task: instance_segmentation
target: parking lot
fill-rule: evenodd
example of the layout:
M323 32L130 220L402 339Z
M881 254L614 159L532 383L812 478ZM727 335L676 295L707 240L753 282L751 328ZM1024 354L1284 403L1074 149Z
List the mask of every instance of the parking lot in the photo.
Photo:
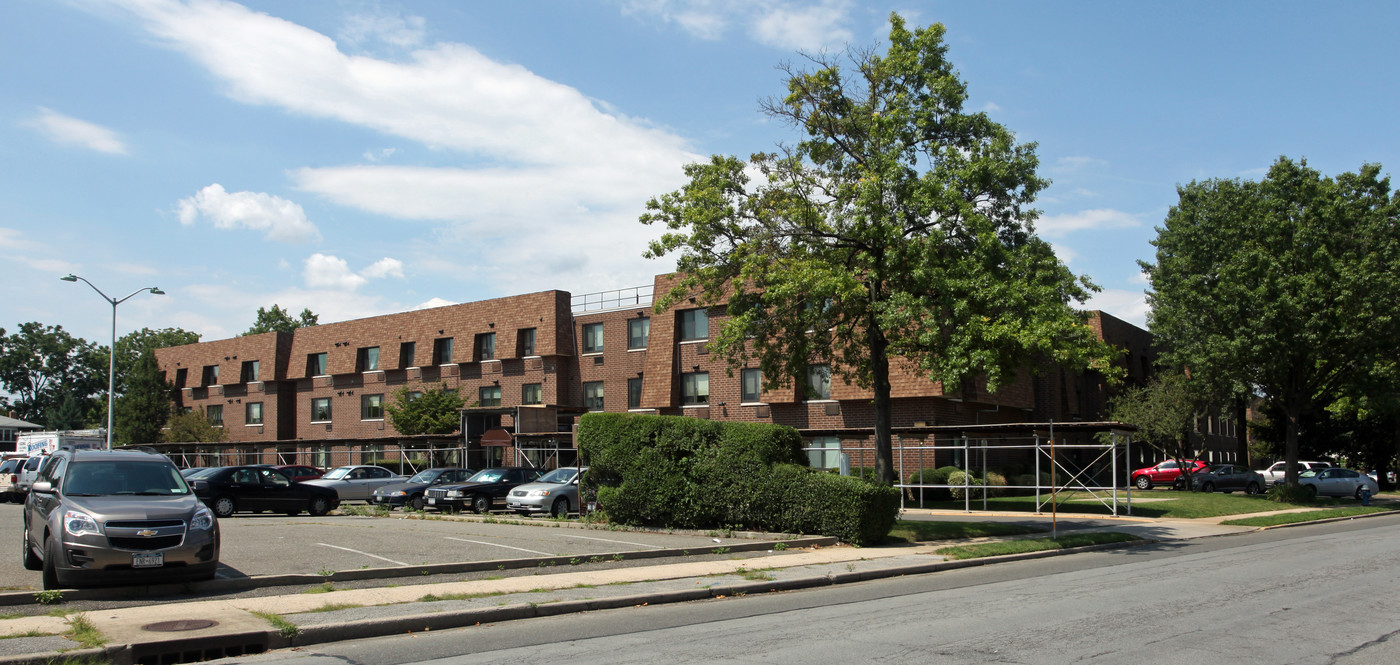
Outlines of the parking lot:
M400 511L387 518L331 514L323 517L239 514L219 521L222 535L221 578L292 573L315 574L327 571L555 556L587 558L615 553L672 548L706 552L724 546L708 536L682 535L568 528L546 519L530 525L489 523L471 519L404 519ZM0 588L12 590L40 589L40 574L22 568L19 547L23 526L21 505L0 503L0 532L10 555L0 557Z

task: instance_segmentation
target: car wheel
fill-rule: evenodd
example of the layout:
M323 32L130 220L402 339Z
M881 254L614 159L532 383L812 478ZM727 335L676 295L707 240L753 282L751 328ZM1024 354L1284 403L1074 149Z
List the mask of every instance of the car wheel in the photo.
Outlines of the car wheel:
M1318 495L1318 490L1317 486L1313 485L1305 485L1310 498L1315 499Z
M1207 482L1203 484L1201 489L1205 493L1212 493L1215 489L1215 484Z
M406 504L410 508L414 511L421 512L425 510L425 500L422 494L416 494L411 497Z
M51 538L45 542L45 555L42 564L42 581L43 589L48 590L56 589L60 588L56 570L57 561L61 551L55 547L56 542Z
M474 511L480 514L487 514L490 512L492 503L490 497L483 495L477 495L472 500L472 507Z
M320 496L315 496L310 501L308 511L311 516L316 517L322 516L326 514L330 511L330 502L326 497Z
M1355 492L1354 497L1358 500L1362 500L1363 489L1365 489L1364 485L1358 486Z
M1147 490L1152 488L1152 482L1150 478L1144 475L1145 476L1139 476L1135 481L1136 486L1141 490Z
M565 497L560 497L553 502L551 510L551 515L556 518L566 518L569 512L569 500Z
M1257 495L1261 493L1261 487L1256 483L1252 482L1247 485L1244 492L1248 495Z
M22 558L24 569L34 571L43 569L43 560L34 553L30 545L29 531L28 527L25 527L22 543Z
M211 507L216 516L220 518L227 518L234 514L236 506L234 501L231 497L225 496L220 496L215 499Z

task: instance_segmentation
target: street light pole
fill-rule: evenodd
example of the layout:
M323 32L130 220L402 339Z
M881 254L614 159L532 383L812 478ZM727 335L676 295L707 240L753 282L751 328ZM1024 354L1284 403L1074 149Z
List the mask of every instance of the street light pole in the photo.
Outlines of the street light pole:
M156 287L148 287L137 290L120 299L109 297L88 280L79 276L71 274L60 278L63 281L73 282L80 281L84 282L112 306L111 345L109 349L109 380L107 414L106 448L111 450L113 440L114 400L115 346L116 340L116 310L118 305L143 292L147 292L157 295L164 295L165 292Z

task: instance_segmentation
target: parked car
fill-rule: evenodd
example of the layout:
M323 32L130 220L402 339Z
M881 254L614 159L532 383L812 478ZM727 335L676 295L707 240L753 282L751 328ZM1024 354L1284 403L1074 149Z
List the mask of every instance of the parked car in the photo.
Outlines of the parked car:
M317 479L323 477L324 471L315 467L304 465L277 465L272 467L280 471L290 479L295 482L302 482Z
M1208 493L1218 491L1225 492L1242 491L1246 494L1253 495L1261 493L1265 486L1264 478L1260 473L1239 465L1229 464L1215 464L1204 470L1196 472L1191 476L1192 490Z
M432 486L465 482L477 472L464 468L433 468L419 472L404 482L385 485L375 489L370 499L370 503L378 505L386 505L391 508L404 507L418 511L424 510L426 503L424 495L425 490Z
M47 456L26 502L23 517L22 563L27 570L42 570L44 589L110 582L128 584L214 578L219 561L220 539L217 519L193 493L172 462L161 454L130 450L83 450L61 449Z
M555 517L565 517L571 512L577 511L579 506L578 487L581 470L576 467L560 467L542 476L533 482L518 486L510 491L507 500L507 508L523 515L539 512L548 512Z
M1260 473L1265 479L1266 485L1270 486L1279 482L1285 480L1286 466L1286 461L1278 461ZM1317 471L1332 467L1331 463L1319 461L1298 461L1298 469L1300 473L1308 471Z
M502 467L479 471L464 483L428 489L426 493L427 506L449 512L468 507L475 512L483 514L490 512L497 503L503 503L510 490L522 484L536 480L542 474L538 469L519 467Z
M18 489L17 484L20 469L26 461L26 457L10 457L0 462L0 501L9 501L17 503L23 501L24 496Z
M392 483L403 482L406 478L382 467L367 465L352 465L335 468L317 479L306 481L307 484L330 488L336 490L341 502L356 501L369 501L373 491L379 487Z
M222 467L190 467L181 470L180 473L187 481L206 475Z
M190 481L197 496L212 509L217 517L226 518L240 511L269 511L295 515L305 511L314 516L322 516L339 505L339 497L334 489L295 482L277 469L263 466L234 466L216 468Z
M1336 467L1300 473L1299 486L1307 489L1315 496L1353 497L1360 499L1365 487L1372 494L1378 493L1379 489L1377 482L1369 477L1354 470Z
M1174 488L1184 489L1184 480L1182 480L1183 468L1177 461L1169 459L1159 463L1155 466L1134 470L1130 478L1137 488L1144 490L1150 489L1156 484L1172 484ZM1183 462L1190 471L1194 473L1207 468L1208 464L1201 460L1187 460Z
M14 491L19 492L23 496L27 495L33 483L38 476L41 465L48 459L48 454L36 455L28 457L20 468L14 483Z

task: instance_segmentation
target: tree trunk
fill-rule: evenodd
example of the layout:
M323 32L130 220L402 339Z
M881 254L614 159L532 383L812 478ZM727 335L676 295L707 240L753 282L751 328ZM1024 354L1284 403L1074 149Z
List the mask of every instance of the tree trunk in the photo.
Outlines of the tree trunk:
M892 436L892 410L891 387L889 375L888 341L881 330L873 322L867 327L870 348L874 395L874 426L876 465L876 480L881 483L892 484L897 480L893 465Z
M1299 454L1298 437L1299 421L1302 409L1291 403L1285 407L1285 459L1286 463L1285 482L1289 487L1297 487L1299 471L1298 466Z
M1251 466L1248 433L1248 396L1241 395L1236 397L1234 404L1235 435L1237 443L1237 453L1243 466Z

